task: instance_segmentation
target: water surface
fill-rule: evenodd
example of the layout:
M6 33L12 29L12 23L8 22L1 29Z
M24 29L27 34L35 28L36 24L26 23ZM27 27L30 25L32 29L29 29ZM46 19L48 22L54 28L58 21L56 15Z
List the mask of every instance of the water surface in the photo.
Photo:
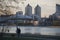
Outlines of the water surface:
M52 27L37 27L29 26L31 27L25 26L27 27L21 26L17 26L21 29L21 33L28 33L35 34L48 35L56 35L60 36L60 28ZM8 32L10 33L16 33L16 26L9 26L7 29L11 30ZM2 26L0 26L0 29L2 29ZM7 26L4 26L5 28L5 30Z

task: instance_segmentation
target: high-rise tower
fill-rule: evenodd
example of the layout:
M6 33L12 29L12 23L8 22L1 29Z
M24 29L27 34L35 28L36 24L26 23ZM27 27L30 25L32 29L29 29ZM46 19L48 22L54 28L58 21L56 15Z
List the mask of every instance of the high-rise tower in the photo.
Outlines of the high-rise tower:
M56 14L55 12L56 17L60 17L60 5L58 4L56 4Z
M58 4L56 4L56 12L60 13L60 5Z
M38 5L37 5L34 10L35 10L35 14L40 20L41 18L41 7Z
M30 16L32 16L32 7L28 4L25 8L25 15Z

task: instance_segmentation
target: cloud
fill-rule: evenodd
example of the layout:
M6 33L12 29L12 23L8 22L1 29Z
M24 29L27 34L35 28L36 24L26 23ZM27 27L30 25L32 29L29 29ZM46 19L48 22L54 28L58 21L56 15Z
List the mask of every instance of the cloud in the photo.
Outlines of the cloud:
M20 0L16 1L18 0L0 0L0 10L2 10L0 14L3 14L4 10L6 12L4 13L10 14L14 14L16 11L21 10L21 9L18 4L20 3Z

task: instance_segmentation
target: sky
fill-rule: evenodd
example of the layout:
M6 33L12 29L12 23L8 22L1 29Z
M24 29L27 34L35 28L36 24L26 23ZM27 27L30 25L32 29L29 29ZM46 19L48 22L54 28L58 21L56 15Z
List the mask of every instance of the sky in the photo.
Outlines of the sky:
M60 4L60 0L0 0L0 14L4 14L5 9L7 13L8 11L8 14L12 14L10 13L14 14L18 11L21 11L22 10L24 14L25 12L25 8L29 3L32 7L32 12L34 15L34 8L35 8L37 4L41 7L41 17L49 17L49 15L51 15L56 12L56 4ZM2 12L1 13L1 11L2 11Z
M49 17L49 15L51 15L56 12L56 4L60 4L60 0L25 0L23 4L23 2L20 4L18 5L21 5L22 10L25 14L25 8L27 4L30 4L32 6L33 12L32 12L34 15L34 8L35 8L37 4L41 7L41 17Z

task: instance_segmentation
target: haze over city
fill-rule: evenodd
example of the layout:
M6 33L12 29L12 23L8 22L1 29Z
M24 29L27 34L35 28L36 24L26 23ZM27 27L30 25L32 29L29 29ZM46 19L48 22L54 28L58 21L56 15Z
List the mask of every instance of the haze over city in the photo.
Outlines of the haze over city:
M24 4L24 7L26 5L29 3L33 7L33 13L34 13L34 8L35 8L35 6L38 4L41 7L41 15L42 15L42 17L45 17L45 16L48 17L49 15L52 15L53 13L55 13L56 10L56 4L60 4L60 0L26 0L25 4ZM23 8L23 7L22 8ZM24 10L24 9L23 9Z
M56 12L56 4L60 4L60 0L18 0L17 2L16 0L2 0L0 3L0 4L2 4L3 8L2 10L5 10L6 9L7 11L10 11L8 13L10 12L11 13L15 14L18 11L22 10L24 14L25 13L25 8L27 4L30 4L32 6L32 9L33 9L32 12L34 14L34 8L36 7L37 4L41 7L41 17L49 17L49 15L51 15ZM0 13L0 14L3 14L3 13ZM1 9L1 7L0 8ZM1 6L1 5L0 5Z

